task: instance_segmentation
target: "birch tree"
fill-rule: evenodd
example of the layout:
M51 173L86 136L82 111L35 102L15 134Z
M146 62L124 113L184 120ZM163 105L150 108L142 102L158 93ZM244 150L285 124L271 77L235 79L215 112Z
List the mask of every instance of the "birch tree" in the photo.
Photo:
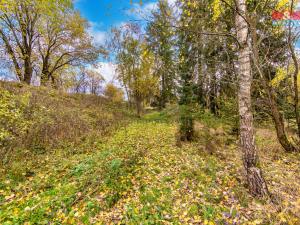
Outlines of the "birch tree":
M250 193L255 196L261 197L268 196L268 189L258 164L258 158L255 140L253 122L253 116L251 106L251 89L252 79L250 55L249 38L248 34L249 32L249 27L246 18L246 0L236 0L236 12L235 21L237 37L239 43L238 58L238 64L237 68L239 87L238 94L238 98L240 121L240 142L243 153L243 161L246 172L246 177Z

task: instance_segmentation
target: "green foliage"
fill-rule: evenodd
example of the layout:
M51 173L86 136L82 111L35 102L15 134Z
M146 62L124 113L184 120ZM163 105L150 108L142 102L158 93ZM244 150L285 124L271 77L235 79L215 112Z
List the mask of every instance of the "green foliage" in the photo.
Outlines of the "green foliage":
M166 104L170 102L176 98L175 94L176 92L176 80L175 65L174 61L175 57L175 52L173 48L175 44L174 37L175 35L174 28L172 28L172 20L174 19L173 10L166 0L160 0L158 3L158 8L153 14L153 21L149 22L147 28L147 35L146 37L149 47L154 53L156 57L156 62L159 66L154 68L155 74L156 76L160 77L160 83L159 104L160 108L164 108Z
M117 55L118 69L118 78L122 84L125 88L129 101L133 101L136 107L138 116L140 116L142 109L142 103L152 98L158 91L158 82L159 78L153 73L155 57L152 51L148 49L147 44L144 40L136 38L136 36L140 36L137 30L140 29L133 24L131 24L129 30L118 31L115 35L119 39L120 45L120 49Z
M114 159L108 163L106 167L105 184L110 193L108 194L110 195L106 196L106 201L109 208L113 206L121 197L122 196L122 192L126 191L126 190L130 184L122 182L120 182L123 176L126 176L125 171L126 173L126 167L124 170L124 166L122 164L122 160L120 159Z
M284 68L277 68L276 75L271 81L272 82L270 82L273 87L278 87L283 80L286 79L287 75L287 73Z
M180 136L181 141L190 141L193 139L194 133L194 121L193 112L191 106L181 105L180 108L179 128Z
M145 115L144 114L143 120L154 122L163 122L167 123L176 122L178 121L178 115L179 109L177 105L171 105L160 111L149 113Z
M223 3L219 0L214 0L212 3L213 14L213 18L212 18L214 21L218 19L222 13L222 8L221 3Z

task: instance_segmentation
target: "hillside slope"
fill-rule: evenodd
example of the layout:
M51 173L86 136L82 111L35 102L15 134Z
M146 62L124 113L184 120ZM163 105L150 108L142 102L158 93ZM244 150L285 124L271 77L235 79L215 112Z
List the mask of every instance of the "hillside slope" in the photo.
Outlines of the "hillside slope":
M0 165L11 166L18 174L17 170L21 169L20 173L29 172L22 165L18 165L18 162L24 163L28 159L27 163L31 164L32 159L39 155L50 154L54 151L61 151L65 154L74 154L89 150L81 147L81 145L87 145L91 147L99 143L114 130L132 119L132 115L123 103L113 103L103 97L93 95L77 94L68 94L51 89L40 87L32 87L18 83L0 82L0 155L1 161Z

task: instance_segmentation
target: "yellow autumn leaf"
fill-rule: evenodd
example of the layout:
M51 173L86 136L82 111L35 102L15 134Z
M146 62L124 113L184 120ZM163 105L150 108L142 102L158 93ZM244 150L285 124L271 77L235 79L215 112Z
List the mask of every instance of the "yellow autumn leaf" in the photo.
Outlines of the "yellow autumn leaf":
M222 10L221 5L221 1L219 0L214 0L212 4L213 14L213 18L211 18L215 21L220 17Z
M288 0L281 0L279 1L278 2L278 3L276 7L276 10L281 10L287 7L290 1Z
M276 72L276 73L275 77L270 81L272 82L270 82L273 87L278 87L280 84L287 76L286 70L283 68L278 68Z

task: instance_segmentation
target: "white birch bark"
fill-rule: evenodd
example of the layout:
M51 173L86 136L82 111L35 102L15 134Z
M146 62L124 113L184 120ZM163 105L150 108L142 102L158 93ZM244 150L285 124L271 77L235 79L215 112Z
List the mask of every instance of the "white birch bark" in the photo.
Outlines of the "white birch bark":
M238 61L238 66L237 68L239 84L238 99L239 104L240 126L240 140L241 148L243 152L243 161L246 172L247 180L248 185L250 193L255 196L262 197L268 195L268 191L266 183L262 175L261 170L257 167L258 163L258 159L256 147L255 142L254 130L253 125L253 116L251 108L251 89L252 79L250 55L250 49L248 41L249 28L246 19L246 0L236 0L237 11L235 21L236 26L237 38L239 42Z

